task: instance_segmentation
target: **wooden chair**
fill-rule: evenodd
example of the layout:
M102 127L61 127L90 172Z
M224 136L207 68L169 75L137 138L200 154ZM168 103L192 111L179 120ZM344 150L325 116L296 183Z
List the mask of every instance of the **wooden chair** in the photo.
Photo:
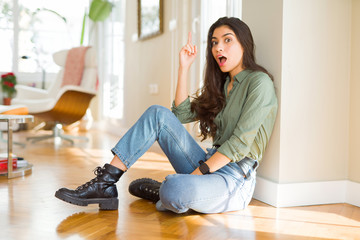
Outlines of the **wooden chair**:
M29 137L28 140L35 142L46 139L58 137L68 141L72 144L74 144L73 139L80 139L87 140L87 137L63 135L62 124L71 124L82 119L86 112L93 97L96 96L97 83L97 67L95 49L89 47L86 51L83 64L84 68L82 72L80 84L78 85L73 85L68 83L64 85L65 68L69 50L66 50L55 53L53 56L54 61L59 65L63 67L58 74L57 78L47 90L46 90L19 85L16 86L17 93L17 97L13 99L11 103L25 105L28 109L29 113L46 121L50 121L55 123L52 134L50 135Z

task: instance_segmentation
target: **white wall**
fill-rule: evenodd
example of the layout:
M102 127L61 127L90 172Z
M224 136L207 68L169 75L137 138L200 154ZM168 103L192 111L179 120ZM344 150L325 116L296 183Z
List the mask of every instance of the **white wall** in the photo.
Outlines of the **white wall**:
M272 135L264 157L258 170L258 175L275 182L279 182L280 146L280 128L281 102L282 60L282 4L283 6L282 0L275 0L271 1L263 0L243 0L243 12L242 14L244 22L248 25L252 32L256 47L256 58L259 64L265 67L274 77L274 82L279 103L278 115Z
M324 181L346 179L348 166L349 152L349 111L350 101L349 97L350 81L350 28L351 2L342 0L291 0L285 1L243 0L243 18L249 25L253 32L257 48L257 60L274 74L278 97L280 101L279 114L271 141L259 172L259 176L280 183Z
M351 96L350 109L350 154L349 175L349 179L356 182L360 183L360 142L359 138L360 134L360 72L360 8L360 0L352 0L352 27L351 50L351 83L350 92Z
M137 1L127 0L126 4L125 57L125 97L124 101L125 107L125 124L123 127L127 128L131 126L150 105L157 104L170 107L174 92L173 88L177 70L178 53L183 43L182 38L183 29L189 30L190 26L186 18L188 14L190 5L188 0L184 0L180 2L175 0L166 0L163 5L164 7L163 15L164 31L162 35L143 41L139 40L134 42L132 38L137 32ZM159 93L155 95L149 94L149 84L158 84ZM172 31L169 30L169 23L172 19L176 19L177 23L176 29Z
M348 174L349 144L350 69L351 1L347 0L290 0L284 2L283 11L282 92L280 151L280 183L324 181L346 179Z
M360 189L360 155L359 151L360 119L360 29L360 0L280 0L276 1L256 0L243 0L244 20L252 29L257 47L257 55L259 62L269 69L275 76L275 83L280 104L279 114L271 141L259 170L259 177L255 197L276 206L289 206L346 202L360 206L358 193Z
M169 50L171 45L170 35L168 30L168 23L170 18L171 6L165 0L164 9L164 26L165 32L160 36L147 40L133 42L132 38L134 34L137 34L137 6L137 1L126 1L126 8L125 53L125 83L124 87L125 91L124 107L126 127L131 126L149 106L154 104L169 105L171 76L170 65L172 56ZM159 94L155 95L150 95L148 89L149 84L158 84L159 90Z

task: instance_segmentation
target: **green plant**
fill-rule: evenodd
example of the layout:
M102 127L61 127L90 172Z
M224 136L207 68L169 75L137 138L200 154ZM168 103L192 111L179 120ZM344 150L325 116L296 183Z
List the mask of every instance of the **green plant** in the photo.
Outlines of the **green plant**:
M16 83L16 76L14 75L15 74L11 72L6 74L1 75L1 85L3 93L6 97L8 97L12 98L16 92L15 87Z
M100 22L105 20L110 14L112 10L113 6L114 5L107 0L93 0L90 6L89 14L85 13L83 19L82 29L81 34L80 44L83 45L85 29L86 22L86 18L88 17L94 22Z

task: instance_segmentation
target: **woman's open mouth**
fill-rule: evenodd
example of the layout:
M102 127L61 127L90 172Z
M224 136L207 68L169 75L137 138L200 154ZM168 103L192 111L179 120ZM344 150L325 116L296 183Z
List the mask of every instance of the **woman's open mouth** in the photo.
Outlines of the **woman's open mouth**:
M222 67L225 63L227 60L227 58L221 55L217 57L219 66Z

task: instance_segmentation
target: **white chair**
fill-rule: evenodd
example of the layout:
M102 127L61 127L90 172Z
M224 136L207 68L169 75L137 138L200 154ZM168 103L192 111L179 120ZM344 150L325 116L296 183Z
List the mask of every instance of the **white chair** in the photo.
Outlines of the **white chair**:
M34 142L45 139L59 137L72 143L74 143L73 139L87 139L84 137L77 137L62 134L62 124L71 124L82 119L88 108L92 98L96 95L97 85L97 70L96 53L94 48L88 48L86 51L84 61L84 67L81 80L80 85L63 85L63 78L68 54L69 50L64 50L53 54L53 58L56 64L62 67L58 74L56 79L47 90L20 85L16 85L17 97L11 100L13 104L25 105L28 109L29 114L33 115L47 121L51 121L55 122L52 135L29 137L28 140L32 140Z

